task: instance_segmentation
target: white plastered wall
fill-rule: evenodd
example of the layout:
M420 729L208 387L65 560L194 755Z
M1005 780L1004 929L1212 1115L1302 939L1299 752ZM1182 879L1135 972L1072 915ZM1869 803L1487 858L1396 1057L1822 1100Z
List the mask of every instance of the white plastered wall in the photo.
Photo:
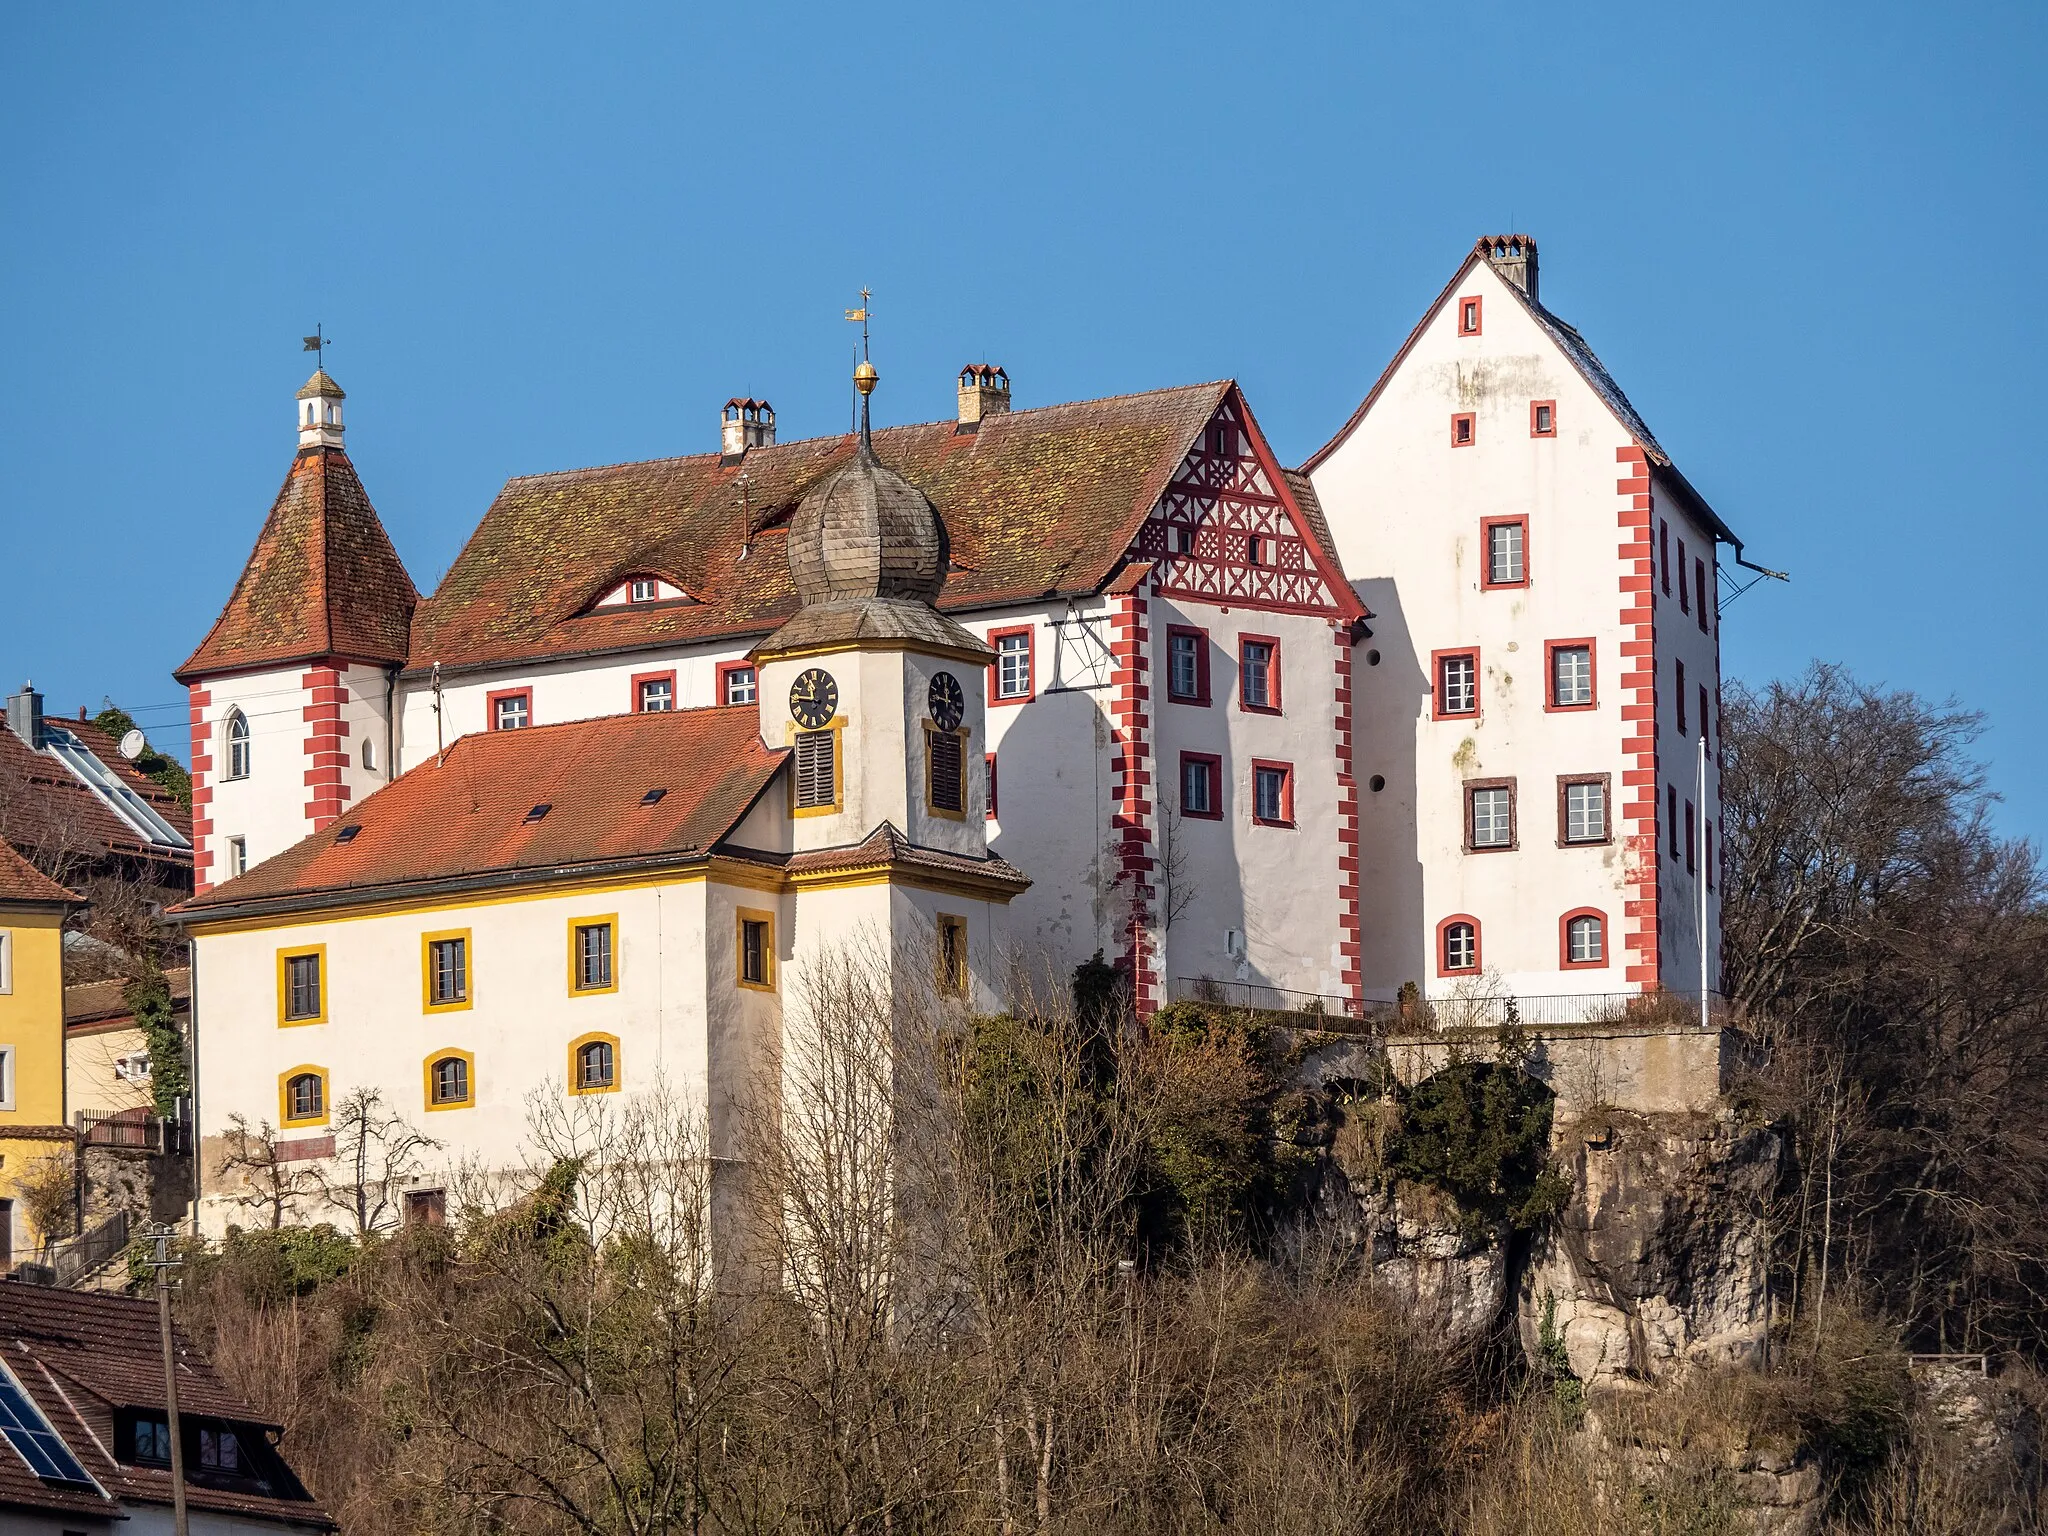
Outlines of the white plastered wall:
M1441 994L1434 953L1436 924L1455 913L1480 919L1483 964L1519 993L1623 991L1624 856L1617 814L1624 797L1618 450L1633 439L1492 269L1477 263L1432 318L1363 421L1312 476L1346 569L1370 610L1372 635L1354 648L1355 770L1360 786L1363 976L1367 997L1389 998L1407 980ZM1464 780L1515 778L1519 845L1514 852L1464 852ZM1558 847L1557 776L1608 773L1611 841L1593 847ZM1546 712L1545 641L1589 638L1595 646L1597 708L1583 712ZM1478 719L1432 720L1432 652L1476 647L1481 655ZM1482 518L1528 517L1527 587L1482 591ZM1579 906L1607 913L1607 968L1566 971L1559 967L1559 919ZM1483 298L1481 335L1457 335L1456 300L1468 294ZM1556 401L1556 436L1533 438L1529 411L1534 400ZM1475 443L1452 447L1453 414L1474 415Z
M303 750L308 728L303 715L312 694L301 686L306 667L295 667L213 678L202 684L211 699L200 711L210 729L207 740L212 767L203 782L214 791L208 809L214 830L204 840L204 850L215 854L209 876L215 885L229 879L228 846L230 837L245 837L249 868L295 844L313 828L304 811L311 794L303 779L310 761ZM245 779L229 779L228 720L239 709L250 725L250 772Z

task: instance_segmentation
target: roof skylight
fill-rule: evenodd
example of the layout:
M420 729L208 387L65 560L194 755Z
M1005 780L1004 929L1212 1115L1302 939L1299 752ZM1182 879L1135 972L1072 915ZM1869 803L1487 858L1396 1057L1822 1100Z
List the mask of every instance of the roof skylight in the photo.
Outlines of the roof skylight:
M666 795L667 791L665 787L650 788L643 796L640 802L642 806L651 806L657 803Z
M552 808L552 803L544 802L535 805L528 811L523 819L524 823L536 823L545 818Z

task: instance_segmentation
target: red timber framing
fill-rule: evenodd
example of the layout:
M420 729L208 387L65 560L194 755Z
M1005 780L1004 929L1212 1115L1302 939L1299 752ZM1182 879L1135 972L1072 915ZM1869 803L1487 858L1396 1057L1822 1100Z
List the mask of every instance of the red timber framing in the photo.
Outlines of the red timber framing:
M192 839L194 847L194 888L197 895L211 888L210 872L215 860L212 844L214 825L212 818L213 785L212 728L204 715L212 700L210 688L195 683L188 690L190 738L189 756L192 797Z
M1659 985L1659 903L1657 696L1650 473L1646 455L1639 445L1617 448L1620 544L1620 676L1624 765L1618 817L1625 861L1625 895L1620 944L1624 981L1654 991Z
M1232 387L1175 472L1137 536L1130 557L1154 563L1158 592L1181 600L1356 619L1363 611L1341 572L1308 534L1307 524L1240 392ZM1176 535L1181 529L1192 533L1192 549L1180 553Z
M1335 627L1335 701L1340 945L1340 973L1344 996L1354 1012L1362 1012L1363 1003L1360 898L1360 855L1359 808L1353 758L1353 708L1352 693L1353 637L1350 625Z
M339 818L351 794L342 777L349 756L343 742L350 729L340 713L347 696L339 668L331 664L314 665L301 678L301 687L309 692L310 700L301 711L308 731L303 749L310 761L303 778L310 795L304 812L317 832Z
M1150 1017L1164 1001L1159 952L1153 929L1152 903L1156 892L1152 750L1149 742L1151 697L1148 669L1151 565L1142 563L1128 567L1110 586L1112 685L1110 708L1112 728L1112 846L1118 858L1118 883L1126 887L1119 962L1130 975L1135 1012L1141 1019Z

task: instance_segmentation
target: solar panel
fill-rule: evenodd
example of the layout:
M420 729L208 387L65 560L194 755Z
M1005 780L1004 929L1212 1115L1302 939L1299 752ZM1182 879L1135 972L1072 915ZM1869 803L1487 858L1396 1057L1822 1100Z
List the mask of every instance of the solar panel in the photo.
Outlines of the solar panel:
M5 1362L0 1360L0 1431L39 1479L97 1489L97 1485L52 1428Z
M44 730L44 746L102 801L147 841L162 846L185 848L191 844L147 802L96 757L76 735L63 728L46 722Z

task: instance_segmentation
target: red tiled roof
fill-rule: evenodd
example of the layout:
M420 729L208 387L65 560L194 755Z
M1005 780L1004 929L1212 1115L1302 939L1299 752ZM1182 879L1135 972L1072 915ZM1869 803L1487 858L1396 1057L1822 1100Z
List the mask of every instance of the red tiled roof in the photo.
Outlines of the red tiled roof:
M743 817L789 754L760 744L756 708L740 706L613 716L529 729L471 734L372 795L347 816L244 874L172 910L198 918L253 903L294 903L446 882L549 874L566 868L590 870L705 854ZM655 788L666 791L652 806L641 802ZM542 803L550 809L536 821L528 817Z
M884 821L859 844L794 854L779 861L790 875L841 873L866 870L899 869L993 881L1020 893L1032 884L1028 876L996 854L980 859L914 844L890 822Z
M852 456L857 441L850 434L751 449L740 462L712 454L519 478L507 483L437 591L420 605L412 629L411 666L451 668L621 650L700 639L757 637L774 629L795 610L783 529L807 489ZM989 416L970 434L950 420L887 429L874 433L876 455L934 502L946 524L954 566L937 606L949 613L1098 590L1113 574L1182 458L1235 385L1219 382ZM590 608L630 574L668 572L696 602ZM755 534L742 559L740 473Z
M0 901L20 903L78 903L81 897L46 877L4 839L0 839Z
M190 870L191 852L150 844L53 756L33 750L10 730L0 727L0 834L19 847L44 856L44 862L66 858L89 861L106 854L142 856ZM117 750L115 742L91 722L51 715L46 724L67 731L187 840L191 834L191 813L160 785L139 773Z
M344 451L323 446L298 453L224 610L198 648L174 674L183 683L205 674L286 664L330 656L374 663L401 663L407 656L409 627L418 595Z
M111 1457L117 1408L162 1410L166 1401L157 1309L153 1301L19 1284L0 1285L0 1349L10 1367L76 1458L118 1500L167 1505L171 1498L168 1472L116 1463ZM173 1328L181 1413L275 1429L229 1388L184 1335ZM334 1522L312 1501L191 1484L187 1498L195 1509L291 1521L313 1528L334 1529ZM12 1450L0 1445L0 1501L37 1507L110 1512L106 1503L88 1493L57 1488L35 1479Z

